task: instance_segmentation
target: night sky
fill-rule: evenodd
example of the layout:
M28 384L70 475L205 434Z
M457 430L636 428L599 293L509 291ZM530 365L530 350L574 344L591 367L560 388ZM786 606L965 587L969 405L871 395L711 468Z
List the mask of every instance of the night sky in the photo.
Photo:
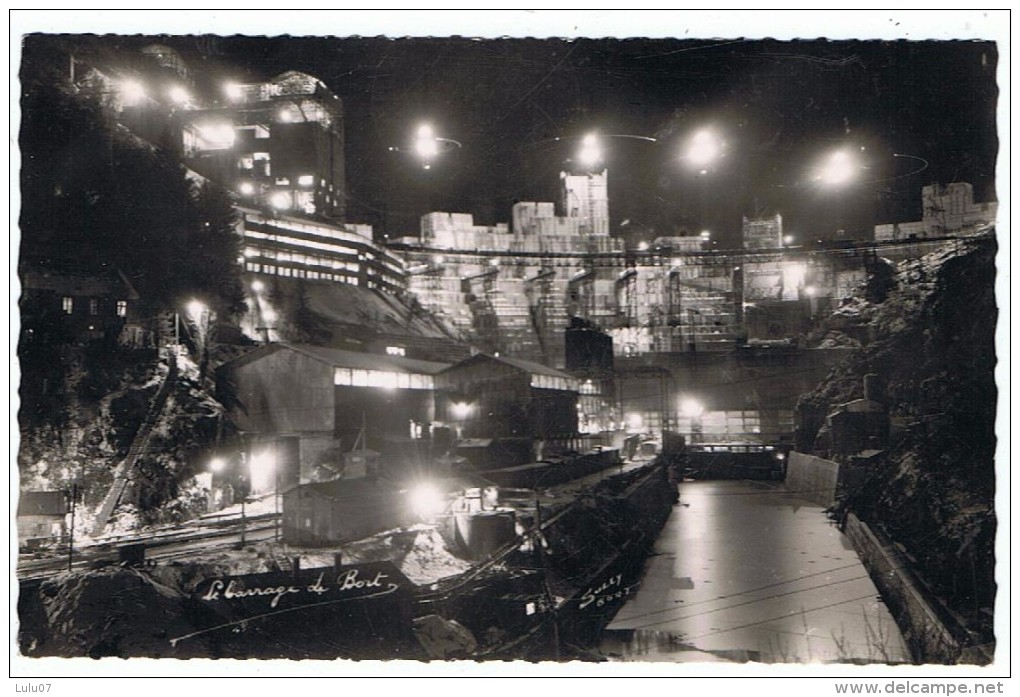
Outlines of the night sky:
M349 220L374 224L378 233L394 237L417 233L419 216L429 210L469 212L483 225L508 220L515 200L557 200L558 176L586 132L654 137L655 143L633 138L603 138L610 179L612 228L636 240L710 229L722 247L738 241L742 217L783 213L786 231L802 239L869 235L875 223L920 219L920 187L933 182L970 181L978 201L995 199L997 52L994 42L706 41L589 39L573 40L252 38L203 36L159 38L179 50L211 91L219 81L265 79L292 68L320 77L343 101L346 113ZM702 177L678 158L686 137L709 125L726 140L727 156ZM817 159L839 147L855 151L862 167L854 183L839 190L824 189L809 179ZM412 158L388 149L409 146L415 127L429 121L439 135L463 143L426 171ZM128 47L142 44L135 38L110 40Z

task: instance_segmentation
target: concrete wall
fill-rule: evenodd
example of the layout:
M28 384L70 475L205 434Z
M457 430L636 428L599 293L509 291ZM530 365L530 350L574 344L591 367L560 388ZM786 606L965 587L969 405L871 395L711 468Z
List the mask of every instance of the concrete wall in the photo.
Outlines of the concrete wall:
M897 622L904 637L916 660L921 663L984 664L991 661L990 650L985 647L969 646L964 629L957 624L947 612L928 599L926 590L912 572L910 561L888 540L850 512L845 523L845 532Z
M786 490L808 500L823 506L829 506L833 504L839 483L840 468L839 464L828 460L798 452L790 452L785 482Z

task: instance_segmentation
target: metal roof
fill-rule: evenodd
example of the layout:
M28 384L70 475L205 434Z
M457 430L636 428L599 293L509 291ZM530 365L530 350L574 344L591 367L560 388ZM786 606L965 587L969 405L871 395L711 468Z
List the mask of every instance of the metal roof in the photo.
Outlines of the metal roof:
M457 364L448 367L455 368L460 365L476 361L484 360L500 362L527 372L531 374L551 376L572 380L577 380L574 376L550 367L534 362L522 359L500 356L494 356L480 353L463 360Z
M240 356L229 362L224 366L238 366L250 363L281 350L295 351L315 360L335 368L347 368L433 375L449 367L450 364L375 353L368 353L302 344L290 344L283 341L263 346Z
M307 345L280 343L280 346L294 350L336 367L378 370L389 370L400 372L426 374L433 375L447 368L450 364L383 354L356 352L339 349Z

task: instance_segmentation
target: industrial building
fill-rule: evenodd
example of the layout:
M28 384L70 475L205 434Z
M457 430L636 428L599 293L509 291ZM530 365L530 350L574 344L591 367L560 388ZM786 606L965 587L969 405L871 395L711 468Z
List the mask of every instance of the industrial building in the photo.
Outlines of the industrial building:
M487 438L564 439L578 434L577 410L578 380L564 372L526 360L477 354L435 374L437 401L437 416L442 422L455 426L458 436L465 438Z
M305 345L274 343L261 346L227 363L218 370L219 390L242 437L239 448L249 456L249 464L265 463L275 471L272 479L264 477L256 483L253 471L252 489L272 490L279 475L283 484L331 479L344 476L345 454L366 447L386 456L389 468L410 464L429 444L434 413L435 376L449 365L399 356L363 353Z
M220 84L217 93L200 92L185 61L170 47L153 43L135 54L75 52L68 60L72 87L95 98L117 122L148 143L178 154L194 180L215 182L233 193L238 204L238 233L243 239L243 255L238 261L248 273L344 283L398 295L407 291L402 260L374 242L371 226L346 222L343 104L317 77L291 70L264 81Z
M346 203L345 183L343 110L341 101L318 78L296 71L288 71L266 81L246 84L230 83L223 86L223 94L201 106L196 105L186 111L182 125L183 156L188 165L209 178L224 184L252 206L343 221Z
M921 192L922 206L922 221L916 221L877 225L874 229L874 239L878 242L887 242L945 236L995 222L999 205L995 202L974 203L973 185L966 182L954 182L944 186L936 183L923 187Z
M246 208L241 208L240 234L243 241L242 253L245 271L249 273L321 281L340 282L397 295L407 291L402 261L397 256L373 242L371 226L346 224L329 224L316 220Z
M775 249L784 247L782 216L778 213L771 217L756 219L749 219L745 215L742 219L742 232L743 248L748 249Z

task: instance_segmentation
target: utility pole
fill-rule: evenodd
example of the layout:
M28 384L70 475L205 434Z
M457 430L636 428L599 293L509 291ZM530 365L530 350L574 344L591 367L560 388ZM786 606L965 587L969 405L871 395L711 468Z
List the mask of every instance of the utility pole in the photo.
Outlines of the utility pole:
M76 501L78 493L78 484L76 482L72 484L71 493L71 512L70 529L68 555L68 570L72 570L74 542L74 529L75 523Z

